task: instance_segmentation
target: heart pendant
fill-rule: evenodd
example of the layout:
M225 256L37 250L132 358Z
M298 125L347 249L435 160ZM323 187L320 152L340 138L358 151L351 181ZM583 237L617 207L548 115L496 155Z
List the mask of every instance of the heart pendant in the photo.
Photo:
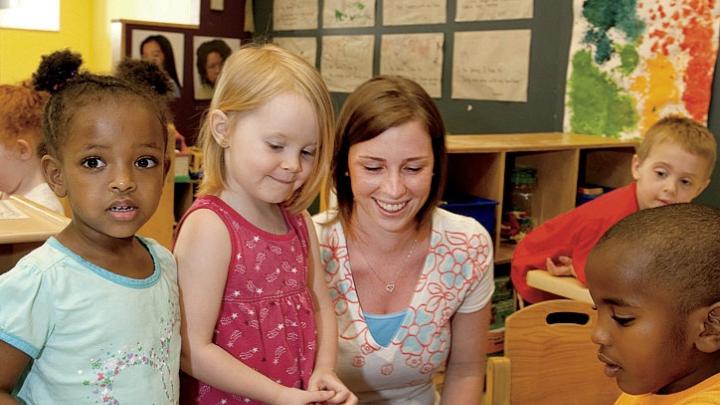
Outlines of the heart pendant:
M388 293L392 293L394 291L395 287L395 283L388 283L385 285L385 289Z

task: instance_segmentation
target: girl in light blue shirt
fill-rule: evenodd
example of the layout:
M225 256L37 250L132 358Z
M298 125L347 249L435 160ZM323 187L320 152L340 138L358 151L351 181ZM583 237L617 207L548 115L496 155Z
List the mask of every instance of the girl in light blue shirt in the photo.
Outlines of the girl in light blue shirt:
M161 107L152 96L119 79L77 72L81 62L78 55L63 50L44 58L34 78L36 85L52 93L44 114L43 131L48 153L42 160L44 173L50 186L59 197L67 197L72 210L72 221L65 229L25 257L11 270L0 277L0 403L12 402L17 399L29 404L173 404L178 402L179 338L180 325L176 265L170 252L151 239L138 237L134 234L150 217L157 207L168 166L166 120ZM33 360L26 378L20 382L20 375ZM9 391L19 387L17 398L10 397Z

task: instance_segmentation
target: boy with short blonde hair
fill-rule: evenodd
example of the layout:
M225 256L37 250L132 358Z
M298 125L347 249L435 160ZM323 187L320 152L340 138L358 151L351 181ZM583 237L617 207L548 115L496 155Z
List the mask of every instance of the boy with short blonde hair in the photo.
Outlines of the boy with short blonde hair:
M606 230L623 218L639 210L672 204L691 202L707 187L716 161L717 143L712 133L704 126L689 118L670 115L658 121L647 132L632 161L632 175L635 181L606 194L546 222L531 232L518 244L513 255L511 271L512 281L518 293L524 300L532 303L557 297L552 294L528 287L526 280L527 272L534 269L545 269L555 276L573 276L585 283L585 265L589 252Z
M623 393L615 405L720 404L720 270L720 209L690 204L675 204L636 212L620 221L605 234L590 253L586 269L589 289L598 311L597 321L592 340L599 345L598 359L605 364L605 374L615 378Z

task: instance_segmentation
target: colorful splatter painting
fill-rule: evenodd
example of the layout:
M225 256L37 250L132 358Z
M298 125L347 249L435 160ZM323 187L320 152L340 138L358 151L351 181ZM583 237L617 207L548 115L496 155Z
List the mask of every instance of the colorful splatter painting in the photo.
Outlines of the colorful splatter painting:
M668 114L681 114L706 124L711 96L713 73L718 47L718 27L720 20L720 0L574 0L574 17L573 34L569 58L564 126L566 132L602 135L621 138L640 137L657 119Z

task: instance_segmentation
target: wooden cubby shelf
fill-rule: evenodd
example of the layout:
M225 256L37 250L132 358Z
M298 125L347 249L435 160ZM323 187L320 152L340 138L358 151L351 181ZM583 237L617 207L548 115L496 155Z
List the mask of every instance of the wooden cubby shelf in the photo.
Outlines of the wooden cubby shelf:
M500 231L501 215L508 197L509 172L516 166L529 166L536 169L538 181L534 194L532 213L537 225L575 207L577 188L579 184L591 184L615 188L626 184L632 181L630 167L637 140L621 140L597 136L560 133L525 133L521 134L465 135L447 135L448 163L448 175L447 190L453 193L463 193L498 201L495 214L496 224L494 234L495 264L508 263L512 256L514 245L500 243Z

